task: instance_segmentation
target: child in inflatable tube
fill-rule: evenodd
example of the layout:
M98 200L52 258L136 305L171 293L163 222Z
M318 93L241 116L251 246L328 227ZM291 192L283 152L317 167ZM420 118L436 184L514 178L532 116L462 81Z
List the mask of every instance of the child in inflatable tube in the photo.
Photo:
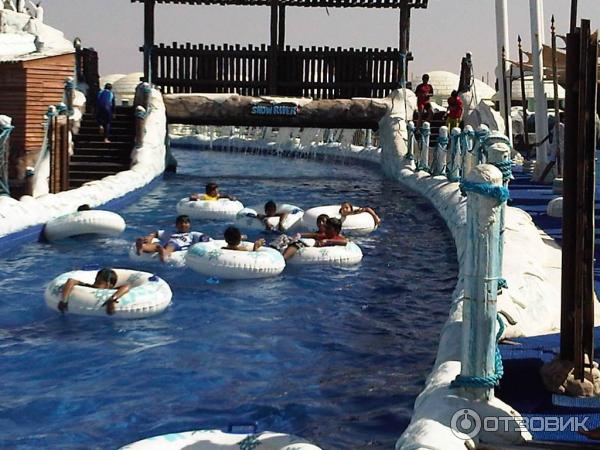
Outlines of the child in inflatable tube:
M189 196L189 201L199 201L197 200L206 201L216 201L222 198L225 198L235 202L236 198L232 196L224 194L220 194L218 190L218 186L215 182L211 182L206 184L205 189L205 194L196 193Z
M293 237L283 235L268 245L281 252L286 262L293 257L299 249L308 246L300 238L311 238L315 239L314 247L340 246L344 246L349 243L348 239L341 235L342 224L340 219L334 218L329 218L327 215L323 214L317 218L317 223L318 231L315 233L308 233L298 234Z
M342 202L339 212L342 217L342 221L348 216L363 213L367 213L372 216L376 226L377 226L381 223L381 219L375 212L372 208L368 207L358 208L354 208L350 202Z
M243 236L238 228L234 227L228 227L224 233L224 238L227 243L227 246L222 248L227 250L244 251L251 251L240 244L245 236ZM256 251L265 244L265 239L259 239L254 242L252 251Z
M175 222L176 232L166 236L166 238L163 230L157 230L144 237L136 238L136 251L138 255L142 252L147 253L159 252L161 262L165 262L173 252L178 251L186 250L192 245L199 242L206 242L210 240L208 236L202 233L191 230L191 221L188 215L181 215L177 217ZM162 238L162 242L155 242L155 240Z
M267 221L268 218L275 217L279 217L280 219L276 229L279 231L283 231L282 224L289 213L277 213L277 204L272 200L270 200L265 203L264 208L265 214L258 214L257 217L258 219L262 220L265 225L265 229L270 231L275 228Z
M71 278L68 279L63 288L62 297L61 301L58 304L58 309L63 313L68 310L68 300L72 291L75 286L82 286L97 289L113 289L117 282L117 275L115 271L109 268L102 268L97 274L94 283L90 285L90 284ZM124 285L119 287L111 297L102 304L102 306L106 306L106 311L108 315L114 314L115 308L115 303L118 303L118 299L130 291L130 285Z

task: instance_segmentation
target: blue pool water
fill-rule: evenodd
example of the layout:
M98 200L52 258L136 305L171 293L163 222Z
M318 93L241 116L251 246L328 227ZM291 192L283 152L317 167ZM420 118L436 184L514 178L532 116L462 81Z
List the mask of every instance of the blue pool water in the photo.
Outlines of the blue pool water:
M179 173L166 179L134 205L121 211L129 227L119 238L75 239L55 244L30 243L0 259L0 343L2 362L2 386L0 393L0 449L110 449L153 435L186 430L226 427L229 422L257 421L260 429L299 434L326 449L390 449L408 423L414 401L433 362L441 326L447 317L448 301L456 280L455 249L450 235L441 220L426 201L368 169L270 157L178 151ZM208 180L217 180L223 189L251 205L273 198L307 208L347 200L376 208L383 219L382 227L370 236L356 239L366 256L357 268L287 268L281 276L267 280L211 282L192 271L155 265L138 267L158 274L169 282L174 293L172 306L162 315L142 320L128 321L60 315L46 308L43 299L44 284L61 273L90 263L118 267L136 267L127 257L128 245L138 235L173 224L176 202L191 191L199 191ZM225 224L196 221L193 228L220 237Z

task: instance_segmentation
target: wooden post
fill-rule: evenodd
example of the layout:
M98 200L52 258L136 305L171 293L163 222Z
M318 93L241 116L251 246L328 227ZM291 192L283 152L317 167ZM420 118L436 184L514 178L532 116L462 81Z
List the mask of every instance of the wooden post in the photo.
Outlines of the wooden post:
M416 165L416 170L430 171L429 162L429 147L431 131L431 127L429 122L424 121L421 127L419 140L420 144L420 152Z
M499 271L500 204L497 199L486 196L471 190L467 196L467 215L465 269L465 288L463 306L463 329L461 368L461 377L488 377L495 374L496 329L497 311L497 288ZM502 174L495 166L484 164L475 167L467 176L467 182L477 184L484 183L498 187L502 186ZM494 390L490 387L469 387L465 390L476 400L488 400L492 398Z
M409 161L414 159L414 150L415 132L416 128L414 122L410 120L407 124L407 134L408 138L407 149L407 153L406 157Z
M277 95L277 84L278 64L277 65L278 50L278 0L271 0L271 11L270 34L270 43L269 54L270 58L268 70L268 77L269 95Z
M71 115L73 112L74 90L74 82L73 77L66 77L64 85L64 102L67 106L67 110Z
M285 15L286 17L285 10L285 5L281 4L283 5L279 5L278 16L279 14L278 21L278 50L284 50L285 44L285 30L286 24Z
M557 59L557 47L554 15L552 15L551 22L552 59L553 86L554 102L554 114L555 118L553 143L556 149L556 161L557 175L559 178L562 174L562 164L560 152L560 119L558 91Z
M570 31L572 34L575 30L577 25L577 16L578 4L578 0L571 0L571 4L570 23Z
M407 78L407 74L410 38L410 25L411 9L408 0L404 0L401 4L399 22L399 50L401 55L401 59L399 67L399 78L401 87L405 85Z
M569 157L564 160L563 205L563 244L561 304L561 336L560 359L574 362L576 378L583 380L586 355L589 365L593 355L594 279L594 216L595 122L594 118L597 84L597 63L598 47L597 34L590 36L590 21L582 20L580 28L567 35L565 148L569 148Z
M520 75L521 95L523 115L523 120L524 126L523 135L525 146L527 150L527 158L529 158L530 147L529 140L529 135L527 129L527 100L526 95L524 74L523 63L523 56L521 36L519 34L518 37L519 66Z
M144 54L144 80L147 82L152 83L154 74L152 74L151 67L152 49L154 45L155 31L154 13L155 9L155 0L144 0L144 44L143 48Z

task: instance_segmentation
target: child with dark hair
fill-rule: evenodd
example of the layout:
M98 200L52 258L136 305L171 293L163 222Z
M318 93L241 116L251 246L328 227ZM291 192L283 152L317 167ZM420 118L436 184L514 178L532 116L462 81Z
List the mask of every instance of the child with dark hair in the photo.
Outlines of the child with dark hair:
M263 214L258 213L257 217L264 223L266 230L273 230L274 226L268 222L268 218L279 217L279 222L277 226L277 230L284 231L282 225L288 213L277 213L277 204L272 200L270 200L265 203L264 208L265 213Z
M82 204L77 208L77 212L86 211L92 210L89 204Z
M218 185L214 182L206 183L205 190L205 194L191 194L188 199L191 201L203 200L201 201L216 201L222 198L226 198L230 200L236 200L235 197L224 194L220 194L218 189Z
M90 284L71 278L68 279L63 288L62 297L61 301L58 304L58 309L63 313L68 310L68 300L72 291L75 286L81 286L98 289L113 289L117 282L117 275L115 271L109 268L103 268L97 274L94 283ZM130 285L124 285L119 287L116 291L102 306L106 306L106 312L110 315L114 314L115 308L115 303L118 303L118 299L127 293L130 289Z
M226 229L224 233L224 238L228 245L222 249L240 251L248 251L248 249L242 246L241 247L242 237L243 237L239 229L235 227L231 226ZM252 251L256 251L264 245L264 239L260 239L255 242Z
M163 230L158 230L136 240L136 251L138 255L143 252L146 253L153 253L158 252L163 263L173 252L187 250L190 246L199 242L206 242L210 240L208 236L199 232L191 231L191 221L188 215L181 215L177 217L175 222L176 232L166 236ZM161 239L161 242L156 242L155 239Z
M341 245L345 245L348 243L348 239L341 235L342 223L341 219L333 218L328 218L325 223L324 230L324 236L321 238L316 240L315 245L317 247L321 247Z
M366 212L372 216L376 226L377 226L381 223L381 219L379 217L372 208L368 207L360 208L354 208L350 202L342 202L339 212L341 216L341 221L344 221L345 217Z

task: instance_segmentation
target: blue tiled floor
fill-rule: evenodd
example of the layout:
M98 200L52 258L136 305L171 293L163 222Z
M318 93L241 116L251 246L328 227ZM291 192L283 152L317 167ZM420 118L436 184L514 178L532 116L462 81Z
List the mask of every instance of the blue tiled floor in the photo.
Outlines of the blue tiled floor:
M512 406L527 418L547 416L557 417L565 422L577 419L589 429L600 427L600 404L589 405L583 410L580 403L574 402L567 406L553 404L551 393L545 390L539 372L543 364L552 360L559 352L560 334L548 335L517 339L510 345L500 345L505 370L505 374L496 392L497 396ZM537 227L542 229L560 244L562 240L562 219L549 217L546 213L546 206L551 199L556 197L551 186L535 184L530 181L531 175L515 172L514 179L509 186L511 197L509 205L523 209L531 215ZM589 440L584 436L574 431L564 430L559 432L543 430L539 427L530 430L535 440L570 442L599 442ZM596 264L595 273L596 292L600 292L600 264ZM595 330L596 340L595 347L600 349L600 327ZM595 249L596 261L600 261L599 241L597 239ZM596 202L596 214L600 214L600 202ZM600 198L597 191L596 198ZM600 356L597 352L596 359Z

